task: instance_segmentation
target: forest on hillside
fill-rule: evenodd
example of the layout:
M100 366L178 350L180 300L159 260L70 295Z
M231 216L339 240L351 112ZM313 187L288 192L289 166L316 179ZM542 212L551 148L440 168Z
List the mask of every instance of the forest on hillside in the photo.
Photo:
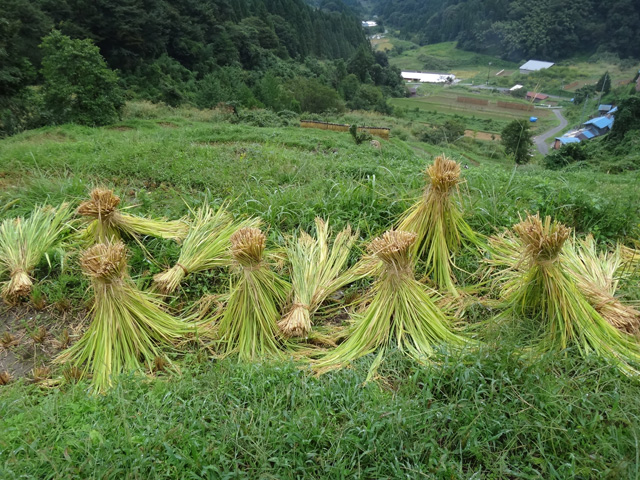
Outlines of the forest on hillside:
M70 62L77 66L57 73L56 82L63 85L75 82L70 77L84 70L90 72L103 71L102 60L88 61L97 54L88 45L97 46L105 68L116 72L121 105L126 98L140 98L175 106L187 103L202 108L211 108L222 102L247 107L266 107L276 111L286 110L315 112L342 108L387 109L385 97L403 91L398 71L390 67L384 54L372 52L359 20L349 8L338 9L313 7L300 0L34 0L7 0L0 3L0 135L43 124L78 120L46 106L50 84L45 56L51 57L50 66ZM42 42L53 33L56 41ZM44 86L44 98L41 91L32 86ZM105 81L97 79L90 88ZM80 66L80 58L86 59L86 65Z
M374 11L381 16L386 25L399 29L402 36L424 45L446 41L458 41L458 46L467 50L492 53L514 61L532 57L555 61L581 54L609 54L622 58L640 58L640 2L629 0L566 2L555 0L433 0L426 2L418 0L374 0Z

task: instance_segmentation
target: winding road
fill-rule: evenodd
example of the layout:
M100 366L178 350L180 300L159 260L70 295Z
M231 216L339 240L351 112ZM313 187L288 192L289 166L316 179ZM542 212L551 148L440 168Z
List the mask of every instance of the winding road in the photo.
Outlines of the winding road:
M542 155L546 155L549 150L549 145L547 144L547 140L555 135L565 129L568 124L567 120L563 117L561 111L557 109L552 110L555 115L560 121L560 125L549 130L540 135L533 138L533 140L538 150Z

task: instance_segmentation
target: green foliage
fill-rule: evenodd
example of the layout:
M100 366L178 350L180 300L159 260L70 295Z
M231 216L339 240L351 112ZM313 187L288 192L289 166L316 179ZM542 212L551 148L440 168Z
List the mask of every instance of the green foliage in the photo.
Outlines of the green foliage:
M611 89L611 76L607 70L600 78L596 84L595 89L598 92L605 95L609 93Z
M317 113L328 111L344 111L344 105L336 91L329 87L324 85L314 78L295 77L287 86L296 102L300 112Z
M501 132L501 142L505 149L506 155L512 155L515 160L516 164L525 164L529 162L530 158L530 150L533 145L532 134L529 121L522 119L520 120L514 120L507 125Z
M43 39L43 65L42 74L44 78L43 94L46 114L50 123L63 123L72 122L87 125L104 125L118 120L124 103L123 93L119 85L116 73L108 68L97 47L88 40L74 40L54 30L52 33Z
M590 157L587 143L580 142L582 143L572 143L564 145L559 149L553 151L544 157L544 163L545 167L554 170L560 169L570 164L578 162L586 162Z
M635 95L629 97L618 104L618 111L615 115L615 121L608 137L608 142L621 142L630 132L640 130L640 95Z
M352 124L349 128L349 132L357 145L359 145L363 143L368 142L372 140L372 136L369 132L365 130L358 132L358 128L356 124Z

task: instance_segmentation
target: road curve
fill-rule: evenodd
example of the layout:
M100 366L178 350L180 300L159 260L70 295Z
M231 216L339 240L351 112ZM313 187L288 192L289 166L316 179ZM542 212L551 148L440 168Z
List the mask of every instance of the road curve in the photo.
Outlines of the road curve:
M547 140L555 135L565 129L568 124L567 120L563 117L561 111L557 109L552 110L555 115L560 121L560 125L549 130L540 135L533 138L535 144L538 150L542 155L546 155L549 150L549 145L547 144Z

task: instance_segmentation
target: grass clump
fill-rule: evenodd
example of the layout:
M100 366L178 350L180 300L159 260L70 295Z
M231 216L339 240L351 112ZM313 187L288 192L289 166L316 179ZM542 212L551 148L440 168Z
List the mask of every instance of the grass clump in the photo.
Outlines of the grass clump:
M160 345L172 346L189 334L195 333L195 327L172 316L161 308L157 299L150 294L138 290L127 272L126 248L122 241L111 244L98 244L85 251L81 258L81 265L84 272L91 280L94 293L94 301L90 314L93 319L89 328L77 343L61 353L54 361L82 370L83 376L90 374L92 388L97 392L103 392L112 386L113 378L116 374L140 370L142 364L148 370L152 370L156 357L161 355Z
M229 248L229 242L231 237L238 229L255 226L260 222L256 219L235 221L223 205L215 211L206 205L197 211L191 225L189 232L184 240L178 260L174 266L166 271L154 276L154 284L161 292L167 294L176 290L184 278L191 273L204 271L229 264L231 257L231 252Z
M637 372L636 368L640 363L640 349L635 338L616 329L589 302L587 293L581 292L580 283L561 255L571 229L547 217L543 220L537 215L530 215L512 228L518 237L508 240L515 248L503 248L503 252L519 252L519 259L510 259L515 268L505 278L501 293L502 302L506 308L500 318L511 318L515 317L532 319L535 323L531 333L532 349L537 352L562 351L575 346L583 357L594 353L609 360L626 373ZM493 242L501 248L500 242Z
M271 356L281 356L282 337L277 324L280 317L279 307L286 301L290 286L271 269L264 257L265 252L266 238L260 229L247 227L239 230L230 237L232 261L232 277L228 302L221 315L218 331L219 344L224 355L235 353L243 360L251 360Z
M326 354L316 365L316 369L321 372L338 367L370 353L378 352L376 359L371 367L368 379L373 376L386 351L395 346L419 362L424 362L435 353L438 347L443 345L462 346L468 341L452 331L450 320L435 303L430 292L415 279L413 271L413 258L409 252L416 239L416 233L390 230L372 241L368 247L368 253L378 261L377 277L369 293L369 302L363 314L356 316L356 322L347 339L334 350Z
M453 254L459 250L463 242L478 243L478 237L464 219L456 198L456 193L459 194L458 186L461 181L460 174L460 164L444 155L436 157L434 163L427 168L426 173L429 179L422 198L418 201L403 214L397 226L399 230L414 232L417 237L411 249L412 253L419 258L424 258L427 265L427 272L438 287L443 289L455 296L459 295L454 282L453 269Z
M5 219L0 225L0 275L4 276L8 274L10 279L2 283L1 293L4 300L11 303L30 295L33 283L31 274L42 258L52 248L58 243L69 226L69 221L72 211L66 203L57 208L46 206L36 207L28 218Z
M353 270L343 271L349 256L350 251L357 238L357 233L353 233L349 225L337 234L331 246L329 242L330 232L329 222L316 217L316 235L315 239L305 232L301 232L298 238L290 239L286 248L288 260L291 264L291 279L293 294L293 302L291 308L278 324L284 335L290 337L306 337L312 329L312 316L328 296L347 284L356 280L358 276Z
M136 238L140 235L145 236L150 236L180 241L186 237L189 228L188 224L182 221L163 221L134 216L121 212L118 208L121 199L109 189L95 188L90 195L91 199L82 203L77 210L80 215L87 217L91 220L87 228L87 235L97 243L109 242L115 239L119 239L123 235Z

